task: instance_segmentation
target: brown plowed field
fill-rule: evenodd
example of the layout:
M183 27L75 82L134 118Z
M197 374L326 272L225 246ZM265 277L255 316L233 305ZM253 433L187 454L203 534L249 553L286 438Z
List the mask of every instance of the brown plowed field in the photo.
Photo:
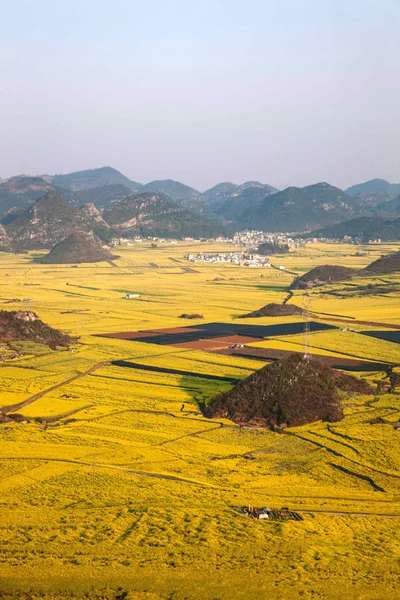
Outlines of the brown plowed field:
M157 332L147 331L149 332L120 332L110 333L98 334L98 337L102 337L120 339L139 339L143 337L149 337L159 335Z
M222 350L228 348L229 344L221 342L217 342L214 340L197 340L197 341L174 343L170 344L170 346L181 348L204 350L212 352L218 350Z
M212 351L227 348L231 345L236 344L243 344L257 342L261 340L258 338L254 338L246 336L233 335L219 338L206 339L202 339L194 341L173 343L169 345L176 347L198 349Z

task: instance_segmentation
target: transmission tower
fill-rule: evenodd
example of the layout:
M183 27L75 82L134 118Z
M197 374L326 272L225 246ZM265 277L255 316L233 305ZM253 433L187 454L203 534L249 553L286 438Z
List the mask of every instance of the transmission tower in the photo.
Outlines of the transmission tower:
M310 324L310 319L311 299L307 292L303 296L302 306L303 312L303 352L304 358L308 359L312 357L311 347Z
M92 472L92 501L94 501L96 496L96 475L97 459L96 454L93 455Z

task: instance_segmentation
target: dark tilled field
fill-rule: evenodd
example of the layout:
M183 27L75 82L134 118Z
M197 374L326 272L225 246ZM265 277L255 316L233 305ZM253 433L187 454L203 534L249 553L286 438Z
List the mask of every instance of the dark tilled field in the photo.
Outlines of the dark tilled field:
M399 330L395 331L367 331L359 332L365 335L377 338L396 343L400 343L400 331Z
M268 337L299 334L303 332L303 323L299 322L271 325L254 325L226 323L216 323L199 324L192 327L177 328L171 329L134 332L128 332L109 334L99 334L105 337L111 337L135 340L139 340L142 342L163 345L172 345L203 340L219 338L224 338L232 336L239 336L262 339ZM337 328L335 326L317 322L311 320L310 325L310 332L329 330Z

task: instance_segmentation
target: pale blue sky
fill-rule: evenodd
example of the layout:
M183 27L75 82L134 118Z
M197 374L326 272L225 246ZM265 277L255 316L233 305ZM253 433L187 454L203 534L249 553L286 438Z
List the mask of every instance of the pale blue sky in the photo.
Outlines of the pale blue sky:
M400 182L400 2L396 0L165 0L0 0L0 177L21 173L56 173L110 165L139 182L172 177L202 190L224 180L239 182L253 178L275 185L293 184L304 185L323 180L342 187L376 176Z

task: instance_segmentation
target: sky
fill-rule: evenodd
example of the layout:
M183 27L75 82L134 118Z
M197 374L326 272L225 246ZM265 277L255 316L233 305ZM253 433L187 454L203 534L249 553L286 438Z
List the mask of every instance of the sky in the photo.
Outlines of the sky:
M222 181L258 180L279 187L325 181L342 188L377 177L400 182L400 1L394 0L15 0L0 0L0 178L22 173L53 174L106 166L114 167L141 184L156 179L177 179L202 191Z

